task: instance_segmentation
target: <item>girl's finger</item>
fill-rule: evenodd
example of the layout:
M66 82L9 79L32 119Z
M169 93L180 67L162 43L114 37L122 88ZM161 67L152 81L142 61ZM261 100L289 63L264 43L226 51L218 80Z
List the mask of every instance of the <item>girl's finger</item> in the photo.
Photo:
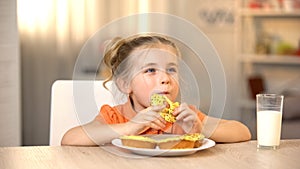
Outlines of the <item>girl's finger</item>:
M149 107L151 111L153 111L157 113L163 110L166 106L164 105L160 106L151 106Z
M176 120L180 120L185 118L191 114L187 111L185 110L183 111L182 111L176 116Z
M149 126L151 128L158 130L163 129L161 127L154 123L150 123Z
M159 118L158 119L164 124L166 124L167 123L164 118L162 118L159 114Z
M178 108L177 107L173 113L174 116L176 116L182 112L189 109L188 105L186 103L182 103Z
M158 119L158 117L152 115L150 116L148 115L144 117L144 121L148 122L152 122Z
M164 123L159 120L154 121L152 122L154 123L162 129L163 128L165 128L165 123Z
M195 117L193 116L188 116L184 118L183 119L184 122L190 121L194 121L195 119Z

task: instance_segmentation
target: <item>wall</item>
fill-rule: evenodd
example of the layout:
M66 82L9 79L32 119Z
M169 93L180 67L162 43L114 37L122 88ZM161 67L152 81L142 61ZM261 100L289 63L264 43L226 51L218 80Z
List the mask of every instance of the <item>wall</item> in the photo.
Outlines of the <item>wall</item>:
M191 0L184 3L184 11L182 11L180 15L188 20L194 24L206 35L213 45L218 53L224 68L224 72L226 77L227 93L223 118L240 120L241 116L241 112L238 112L235 102L234 96L235 90L237 85L234 79L235 76L234 67L237 62L234 58L234 45L235 23L235 0L217 0L213 1L205 0L200 1L196 0Z
M16 146L21 145L21 123L20 100L20 74L19 39L17 30L16 9L16 0L0 0L0 65L0 146Z

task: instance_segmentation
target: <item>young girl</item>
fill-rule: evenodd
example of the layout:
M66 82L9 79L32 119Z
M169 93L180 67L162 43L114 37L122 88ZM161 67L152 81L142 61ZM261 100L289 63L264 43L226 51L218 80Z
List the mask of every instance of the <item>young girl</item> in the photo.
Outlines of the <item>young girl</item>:
M108 105L104 105L95 119L90 123L70 129L64 136L61 143L63 145L98 145L108 143L113 139L117 138L123 135L164 134L163 133L181 134L190 133L202 133L211 139L217 142L237 142L249 140L251 135L247 127L238 121L210 118L194 107L185 103L181 103L172 114L177 118L175 123L166 122L158 113L166 106L151 106L150 102L150 98L153 93L164 95L172 101L175 101L179 93L179 82L178 66L180 55L179 51L175 44L167 38L160 35L152 34L144 34L142 35L137 35L124 39L118 38L113 40L105 53L104 62L110 70L110 75L106 82L113 80L119 91L127 95L128 99L126 103L112 107ZM216 126L211 134L207 134L206 128L208 119L216 120Z

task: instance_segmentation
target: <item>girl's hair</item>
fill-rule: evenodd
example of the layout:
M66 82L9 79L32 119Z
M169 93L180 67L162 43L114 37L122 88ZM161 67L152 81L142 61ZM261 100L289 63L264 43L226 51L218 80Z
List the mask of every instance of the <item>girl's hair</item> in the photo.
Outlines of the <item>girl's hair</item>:
M106 89L106 83L111 80L115 77L119 77L121 73L127 72L130 64L125 62L128 62L128 57L131 53L133 51L138 48L143 47L154 47L157 45L161 44L168 45L174 48L177 56L181 55L176 45L170 40L168 38L161 35L153 34L139 34L137 35L126 38L123 39L119 37L115 38L112 40L110 42L107 46L105 51L103 61L105 65L108 70L108 74L103 84ZM122 66L119 65L122 63ZM127 70L125 70L126 68L127 66Z

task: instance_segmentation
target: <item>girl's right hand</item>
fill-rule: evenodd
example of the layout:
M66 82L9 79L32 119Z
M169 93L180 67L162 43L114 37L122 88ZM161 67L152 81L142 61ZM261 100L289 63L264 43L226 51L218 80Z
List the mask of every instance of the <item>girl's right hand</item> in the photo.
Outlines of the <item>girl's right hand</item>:
M134 117L128 122L135 124L136 127L137 125L137 132L140 132L141 130L145 130L145 126L147 128L152 128L158 130L160 130L164 128L166 124L166 121L160 116L159 111L160 111L166 106L151 106L137 113L135 117Z

